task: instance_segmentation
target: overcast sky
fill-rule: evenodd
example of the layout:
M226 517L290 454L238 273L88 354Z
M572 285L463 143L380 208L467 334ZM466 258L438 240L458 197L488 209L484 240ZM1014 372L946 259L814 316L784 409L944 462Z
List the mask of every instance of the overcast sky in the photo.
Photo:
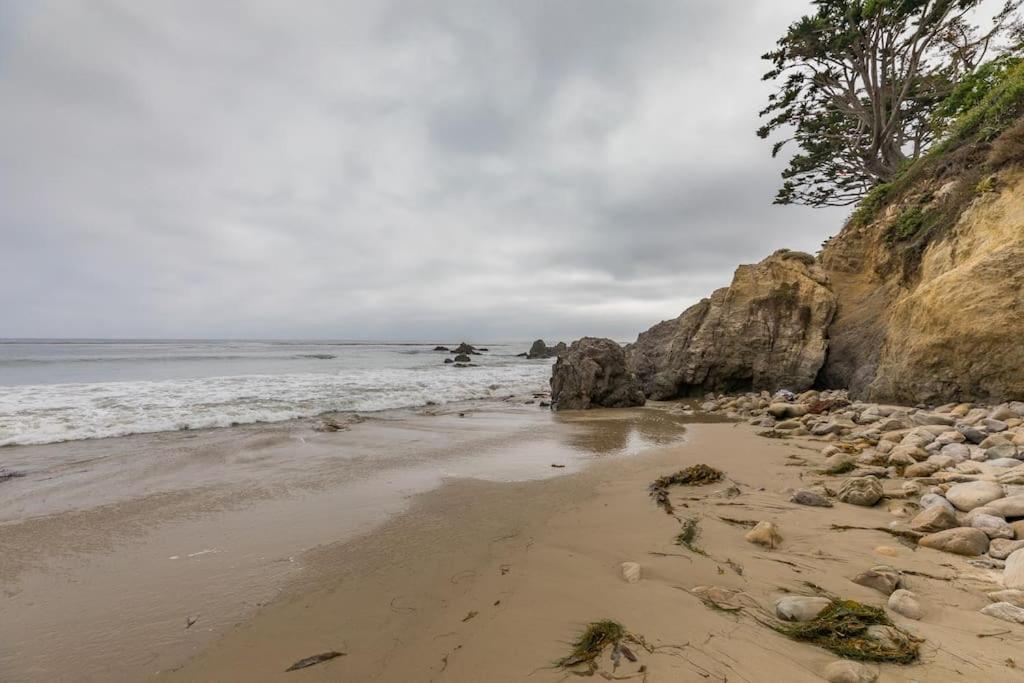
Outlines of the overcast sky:
M449 339L573 338L587 334L628 339L727 283L736 264L759 260L780 246L813 251L839 228L845 211L772 206L780 165L754 133L766 93L760 57L810 2L798 0L472 0L215 2L180 0L0 0L0 337L229 337Z

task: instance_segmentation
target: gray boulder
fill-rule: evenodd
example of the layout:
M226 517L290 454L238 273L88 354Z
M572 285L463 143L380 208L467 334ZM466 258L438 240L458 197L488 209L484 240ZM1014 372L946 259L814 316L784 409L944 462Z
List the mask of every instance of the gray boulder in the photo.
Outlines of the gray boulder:
M572 343L565 354L559 357L555 363L550 381L552 393L552 407L556 410L576 410L597 407L627 407L644 405L645 399L639 380L627 367L625 353L622 347L612 340L586 337Z

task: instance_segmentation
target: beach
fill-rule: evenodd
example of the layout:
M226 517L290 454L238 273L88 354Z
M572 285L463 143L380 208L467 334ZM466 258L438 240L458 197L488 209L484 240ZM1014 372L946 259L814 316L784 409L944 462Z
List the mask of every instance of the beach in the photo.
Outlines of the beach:
M886 507L809 508L789 503L789 491L821 478L812 469L821 446L814 441L759 438L751 425L691 414L684 404L669 402L643 408L554 414L531 405L472 404L383 415L325 434L308 421L85 442L112 460L82 466L94 500L105 478L111 489L104 504L77 509L55 493L41 498L54 508L12 521L24 479L8 480L3 527L4 612L0 666L4 680L272 680L478 681L563 680L567 673L553 666L588 622L613 618L651 646L635 663L625 661L613 674L649 680L818 680L834 654L787 639L746 614L709 608L692 589L710 585L740 591L752 613L769 612L778 597L823 591L869 604L884 604L884 596L849 579L879 562L895 566L930 609L922 621L895 620L924 638L920 665L883 665L883 680L1014 680L1019 635L980 613L989 576L957 556L904 546L880 530L835 531L831 525L883 527L895 517ZM726 473L720 484L672 489L675 517L653 503L646 488L656 478L696 463L708 463ZM208 473L240 467L250 477L160 491L158 470L214 458ZM784 539L776 549L763 548L743 540L749 524L763 520L776 522ZM699 517L698 553L674 543L683 517ZM292 663L327 651L342 656L284 675ZM630 584L621 577L622 562L640 563L643 578ZM132 455L151 464L115 476ZM138 453L167 456L162 466ZM899 480L885 485L897 497ZM377 463L390 450L395 461Z

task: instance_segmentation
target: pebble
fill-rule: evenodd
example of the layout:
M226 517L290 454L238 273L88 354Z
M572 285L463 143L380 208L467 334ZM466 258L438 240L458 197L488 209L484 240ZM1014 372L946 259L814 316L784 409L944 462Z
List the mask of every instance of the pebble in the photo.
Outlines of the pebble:
M957 527L959 523L951 508L937 504L925 509L912 519L909 526L912 530L924 533L933 533Z
M920 546L960 555L969 556L976 556L984 554L987 550L989 545L989 539L984 531L968 527L959 527L938 532L924 536L918 542Z
M745 539L749 542L765 546L769 548L774 548L782 541L782 537L776 525L769 521L762 521L745 534Z
M777 616L784 621L806 622L812 620L831 605L832 600L822 597L794 596L786 596L776 601L775 607Z
M954 485L947 490L945 498L957 508L963 511L969 511L1003 497L1005 493L1001 485L995 482L987 481L973 481Z
M1006 559L1003 575L1002 582L1005 588L1012 589L1024 589L1024 550L1016 550L1009 555Z
M990 539L1014 539L1014 532L1013 528L1009 526L1003 518L990 514L978 514L973 517L971 521L971 527L982 530Z
M833 507L832 502L825 497L817 493L806 490L796 490L791 497L791 502L802 505L818 507Z
M903 589L897 589L890 596L887 604L889 609L908 618L915 620L920 620L924 615L924 610L915 594L909 590Z
M994 538L991 542L988 550L990 557L997 559L1005 559L1011 554L1017 550L1024 548L1024 540L1012 540L1005 538Z
M997 602L984 607L980 613L1013 623L1024 624L1024 609L1008 602Z
M868 507L874 506L883 496L883 489L878 480L872 477L847 478L840 487L837 496L840 501L856 505Z
M890 595L898 588L901 578L897 569L884 565L879 565L859 574L850 580L854 583L874 589L886 595Z
M831 683L874 683L878 678L878 674L874 671L865 665L857 662L846 660L841 660L830 663L824 670L823 673L824 678Z
M642 572L641 567L638 563L632 562L623 562L621 566L621 573L622 577L627 583L632 584L638 583L640 581Z
M925 509L935 506L941 506L947 509L952 513L955 513L955 508L945 497L934 493L928 493L921 497L920 502L920 506Z

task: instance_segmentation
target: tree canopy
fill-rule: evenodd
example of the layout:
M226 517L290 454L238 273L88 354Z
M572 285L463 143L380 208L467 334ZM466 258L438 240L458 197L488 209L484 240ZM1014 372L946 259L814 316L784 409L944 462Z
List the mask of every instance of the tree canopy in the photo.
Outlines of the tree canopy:
M764 139L779 131L786 137L773 143L772 154L777 155L791 142L798 148L782 174L783 182L775 203L820 206L853 204L875 185L890 181L909 159L917 158L941 135L941 125L956 107L939 109L960 83L983 68L992 58L1018 45L1023 31L1017 14L1023 0L1004 0L986 27L978 26L985 0L814 0L816 11L793 22L775 49L762 57L773 65L763 78L779 83L760 115L767 120L757 133Z

